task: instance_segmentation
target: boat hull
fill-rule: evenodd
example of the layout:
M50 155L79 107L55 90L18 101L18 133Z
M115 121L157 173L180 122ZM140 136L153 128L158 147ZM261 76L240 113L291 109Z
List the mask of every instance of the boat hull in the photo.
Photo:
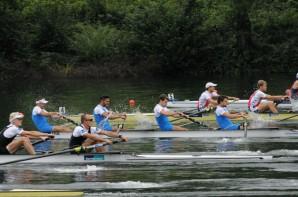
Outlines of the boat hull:
M173 131L169 132L157 131L143 131L124 131L120 132L121 135L126 136L130 139L137 138L241 138L245 136L245 131L242 130L234 131L208 130L186 131ZM289 130L277 129L273 129L255 130L247 130L247 138L298 138L298 130ZM67 133L61 133L60 135L56 135L55 139L70 139L71 134Z

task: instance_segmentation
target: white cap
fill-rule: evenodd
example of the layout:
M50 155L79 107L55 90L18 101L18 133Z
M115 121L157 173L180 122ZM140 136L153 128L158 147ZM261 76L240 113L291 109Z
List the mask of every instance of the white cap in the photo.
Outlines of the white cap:
M206 83L205 88L208 89L210 87L214 87L218 85L216 84L211 82L207 82L209 83Z
M16 119L21 118L25 117L24 116L23 113L17 112L12 112L9 117L9 122L11 122Z
M47 99L46 101L45 98L43 98L41 99L37 101L36 100L36 104L40 104L40 103L44 104L48 103Z

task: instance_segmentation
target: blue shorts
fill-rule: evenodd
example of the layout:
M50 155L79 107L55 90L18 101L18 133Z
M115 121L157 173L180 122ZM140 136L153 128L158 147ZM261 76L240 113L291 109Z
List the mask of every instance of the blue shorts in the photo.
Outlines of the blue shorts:
M233 124L223 129L220 130L240 130L240 124Z
M173 131L173 125L162 125L164 126L160 126L160 130L163 131Z
M53 129L53 126L48 124L49 125L45 125L43 126L38 128L39 131L45 133L52 133Z

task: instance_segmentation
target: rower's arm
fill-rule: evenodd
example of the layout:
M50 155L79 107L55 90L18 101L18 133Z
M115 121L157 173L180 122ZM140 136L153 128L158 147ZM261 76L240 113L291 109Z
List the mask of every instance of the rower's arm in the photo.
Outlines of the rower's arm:
M59 113L57 112L52 112L42 111L40 114L44 116L50 117L51 116L59 115Z
M110 143L110 140L102 138L96 134L95 134L88 133L84 134L84 137L91 139L95 141L105 142Z
M293 89L298 89L298 80L296 80L293 85L292 88Z
M44 133L36 131L26 131L24 129L20 135L23 136L25 136L33 138L46 137L53 137L54 135L46 133Z
M227 96L228 98L228 100L232 100L237 101L239 100L239 98L231 96Z
M244 116L238 113L234 114L228 113L230 112L226 112L224 113L223 114L223 115L230 119L235 119L243 117Z
M210 105L211 103L213 106L217 106L217 104L218 104L216 99L218 98L215 99L215 97L212 97L212 98L208 100Z
M287 95L282 95L274 96L268 95L264 97L263 98L263 99L272 100L270 101L280 100L284 99L288 97Z
M167 111L163 109L163 110L160 111L160 114L162 114L166 116L175 116L180 114L178 112L168 111Z
M116 132L110 131L106 131L102 130L97 132L98 134L102 134L113 138L119 138L123 140L123 141L127 141L128 139L128 138L123 136Z
M126 114L124 113L114 113L110 111L111 112L104 112L102 115L107 118L108 116L108 119L112 120L122 118L122 119L126 119ZM112 113L111 115L109 114Z

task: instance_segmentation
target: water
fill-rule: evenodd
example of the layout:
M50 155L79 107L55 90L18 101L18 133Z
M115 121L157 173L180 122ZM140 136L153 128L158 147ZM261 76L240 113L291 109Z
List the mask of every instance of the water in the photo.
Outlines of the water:
M84 165L37 165L19 164L0 167L0 190L19 189L60 189L81 190L85 192L85 196L245 196L294 196L298 194L298 181L297 158L292 160L251 162L187 162L178 164L174 162L144 164L127 163L99 164L90 166ZM23 111L26 115L25 128L35 129L30 120L30 114L36 97L43 96L50 101L48 109L57 111L59 106L65 106L68 113L74 114L82 112L91 112L101 95L110 95L112 99L112 109L121 111L130 111L127 102L129 98L134 98L142 112L151 112L154 105L160 93L174 92L176 97L182 99L196 99L198 94L203 90L204 83L209 80L203 79L168 79L162 80L116 80L110 81L70 80L38 81L20 84L16 87L6 87L5 96L1 97L1 126L7 124L8 114L12 111ZM232 151L236 154L245 153L251 153L298 154L298 139L190 139L181 139L172 140L160 139L136 139L126 143L113 145L112 150L119 151L144 153L159 152L166 153L171 152L211 152ZM256 79L214 79L210 80L220 84L220 92L229 95L233 95L246 99L253 90ZM269 81L269 92L282 94L292 81L289 75L263 77ZM54 145L56 151L64 148L67 142L58 140Z

